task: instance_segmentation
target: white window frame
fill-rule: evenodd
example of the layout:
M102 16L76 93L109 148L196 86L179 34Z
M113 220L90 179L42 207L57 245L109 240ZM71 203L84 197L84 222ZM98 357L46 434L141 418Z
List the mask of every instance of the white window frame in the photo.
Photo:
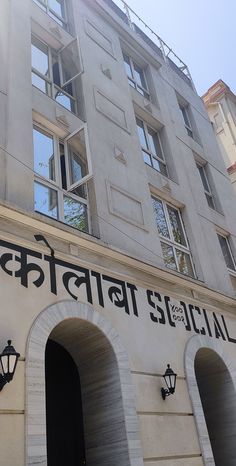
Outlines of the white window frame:
M225 265L229 272L235 275L236 275L236 262L233 255L229 240L230 235L223 234L221 233L222 232L216 231L218 238L219 236L225 239L226 241L227 246L229 254L231 258L232 262L234 266L234 269L229 268L225 260L225 259L222 248L220 242L220 240L219 243L220 247L224 261ZM217 239L219 240L219 238Z
M57 220L61 221L69 226L71 226L64 221L64 197L68 197L86 206L87 216L88 232L91 232L91 227L90 210L88 196L84 198L74 194L72 191L79 186L86 185L87 194L88 194L87 185L88 181L93 178L90 152L88 142L88 133L86 124L83 125L63 140L39 123L34 121L33 128L53 138L54 155L55 165L55 181L47 178L34 171L34 181L42 185L49 187L57 192L58 213ZM85 137L85 142L88 170L88 174L72 185L70 185L69 178L69 157L68 142L82 130L84 131ZM62 182L60 162L60 154L59 145L60 143L64 144L65 156L66 177L67 185L67 190L62 188ZM40 213L39 211L35 211Z
M185 128L186 128L187 133L192 139L194 138L193 133L193 131L189 115L189 105L183 105L179 103L179 107L181 111L182 116ZM186 120L185 121L184 114L186 118Z
M141 66L135 62L131 56L124 52L123 53L123 60L125 63L125 57L127 57L129 61L132 76L130 76L126 73L128 80L130 80L133 84L134 86L131 85L131 87L134 87L139 94L140 94L145 98L149 100L150 100L150 93L148 88L147 81L145 73L145 71L142 66ZM145 84L146 87L145 88L138 83L137 82L135 79L135 64L141 70ZM142 92L139 91L141 90ZM144 96L143 94L144 92Z
M67 9L66 2L67 1L63 0L65 13L65 17L58 15L49 5L49 0L33 0L35 4L39 6L41 8L42 6L43 11L45 11L50 17L50 18L54 19L59 26L60 26L60 23L57 22L55 18L56 18L63 23L63 29L68 30L68 22Z
M206 164L203 165L197 162L196 163L197 167L199 172L199 174L204 191L207 201L209 207L214 209L215 211L216 209L215 200L211 190L210 184L208 178L205 167L206 167ZM203 175L205 179L207 186L207 191L202 180L200 172L200 168L203 172ZM209 198L211 199L213 206L213 207L210 205L208 200Z
M181 214L180 209L173 205L154 195L151 195L152 199L162 202L166 222L170 238L167 238L158 232L160 239L160 241L172 247L173 249L176 266L179 273L184 274L179 269L178 263L178 259L177 255L176 250L177 249L184 252L189 256L192 269L193 273L193 278L196 278L196 274L190 249L182 218ZM183 245L175 241L170 220L168 211L167 206L168 206L176 210L178 214L186 246ZM155 218L156 226L158 230L158 227L157 223ZM190 276L191 275L183 274L186 276ZM174 269L169 268L172 270Z
M45 42L41 39L36 36L37 35L32 34L32 38L31 42L35 41L40 43L47 48L47 54L48 58L49 68L48 72L49 76L44 75L38 70L32 66L32 73L33 73L48 84L50 87L50 92L44 94L56 100L56 92L58 91L65 95L74 103L75 109L75 114L78 114L77 101L76 97L74 97L75 93L74 83L75 79L79 77L83 71L82 66L78 44L78 38L73 39L70 43L63 47L58 51L53 49ZM77 43L78 51L79 64L80 70L77 74L63 84L63 78L62 66L61 53L73 43ZM52 56L53 52L56 56L57 55L59 67L60 82L62 83L62 87L60 87L54 83L53 78L53 67L52 63L53 61ZM64 87L71 83L73 87L73 96L67 93ZM58 104L61 105L60 102L57 101Z
M149 125L143 120L137 116L136 117L136 126L138 126L137 121L138 119L143 125L143 127L148 148L142 146L141 143L140 138L139 140L142 151L143 151L149 155L151 160L151 164L148 164L148 163L144 161L144 162L162 175L168 177L169 177L168 169L164 154L163 147L160 135L158 130L155 129ZM152 153L149 148L149 135L148 128L150 128L156 135L157 136L161 151L163 158L163 159L155 154ZM153 164L153 158L157 160L160 163L165 166L166 171L166 175L162 173L161 172L161 171L156 169Z

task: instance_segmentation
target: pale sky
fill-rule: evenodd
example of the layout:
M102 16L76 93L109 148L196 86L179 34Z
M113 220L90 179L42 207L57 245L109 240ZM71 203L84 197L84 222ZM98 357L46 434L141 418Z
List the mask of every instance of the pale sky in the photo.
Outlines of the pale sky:
M175 52L188 66L192 75L197 91L201 95L215 82L220 78L224 80L231 88L231 90L236 94L236 0L127 0L128 5L135 10L145 21Z

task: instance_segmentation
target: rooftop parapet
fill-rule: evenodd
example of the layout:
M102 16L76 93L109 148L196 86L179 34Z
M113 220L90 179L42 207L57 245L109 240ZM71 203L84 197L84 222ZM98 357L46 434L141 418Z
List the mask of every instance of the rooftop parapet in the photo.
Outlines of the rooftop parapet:
M123 0L103 0L127 25L147 43L152 49L155 53L163 58L167 64L173 70L189 85L195 90L195 87L189 70L187 66L175 53L144 21L144 20L139 17L132 8L129 7L127 3Z

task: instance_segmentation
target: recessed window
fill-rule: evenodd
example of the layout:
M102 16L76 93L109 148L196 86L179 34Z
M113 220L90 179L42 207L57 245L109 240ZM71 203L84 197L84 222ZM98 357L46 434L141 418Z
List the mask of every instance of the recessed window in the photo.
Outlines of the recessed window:
M68 24L67 20L66 7L65 0L32 0L51 17L61 26L65 29L67 30L67 24Z
M236 270L235 262L230 245L229 241L229 237L218 234L217 234L220 244L221 248L224 258L227 268L234 271Z
M35 185L35 210L43 214L59 220L83 231L88 231L88 200L87 183L91 176L91 170L88 166L86 143L86 139L83 128L72 136L64 141L35 125L33 129L34 157Z
M194 271L191 256L183 223L180 212L179 210L167 203L157 198L153 197L152 198L156 224L160 237L163 257L166 267L177 271L189 276L194 277Z
M136 117L137 130L139 138L140 143L142 150L144 161L147 164L164 175L168 177L168 173L163 151L160 134L158 131L156 131L150 127L143 121Z
M148 89L145 74L143 69L139 65L134 62L132 58L125 54L123 54L124 63L126 72L128 79L129 84L134 88L142 95L146 98L150 100L150 95Z
M75 85L75 81L81 72L81 64L78 49L77 40L74 40L64 48L59 51L52 50L49 46L33 36L32 39L31 51L32 69L32 84L40 90L54 99L64 107L73 113L77 113L77 106Z
M206 171L206 167L202 165L198 164L197 165L197 166L201 179L205 194L209 207L212 207L210 208L215 209L215 203L214 199L209 182Z
M192 139L193 137L193 132L191 123L189 115L189 106L187 105L185 106L179 105L179 109L180 108L184 123L187 133Z

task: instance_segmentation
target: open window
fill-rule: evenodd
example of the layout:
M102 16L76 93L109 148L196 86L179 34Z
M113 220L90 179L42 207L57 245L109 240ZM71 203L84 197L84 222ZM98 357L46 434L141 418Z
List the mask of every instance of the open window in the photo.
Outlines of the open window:
M89 231L88 198L88 182L92 177L92 171L90 154L88 144L87 128L84 126L80 128L63 140L59 139L57 136L45 131L37 125L34 128L34 155L35 177L35 210L51 217L56 218L82 231Z
M76 80L81 74L83 72L78 43L78 39L73 39L69 44L57 51L53 49L37 38L32 35L32 84L43 92L52 97L60 104L73 113L78 114L77 101L76 97L78 94L78 82L76 85Z

